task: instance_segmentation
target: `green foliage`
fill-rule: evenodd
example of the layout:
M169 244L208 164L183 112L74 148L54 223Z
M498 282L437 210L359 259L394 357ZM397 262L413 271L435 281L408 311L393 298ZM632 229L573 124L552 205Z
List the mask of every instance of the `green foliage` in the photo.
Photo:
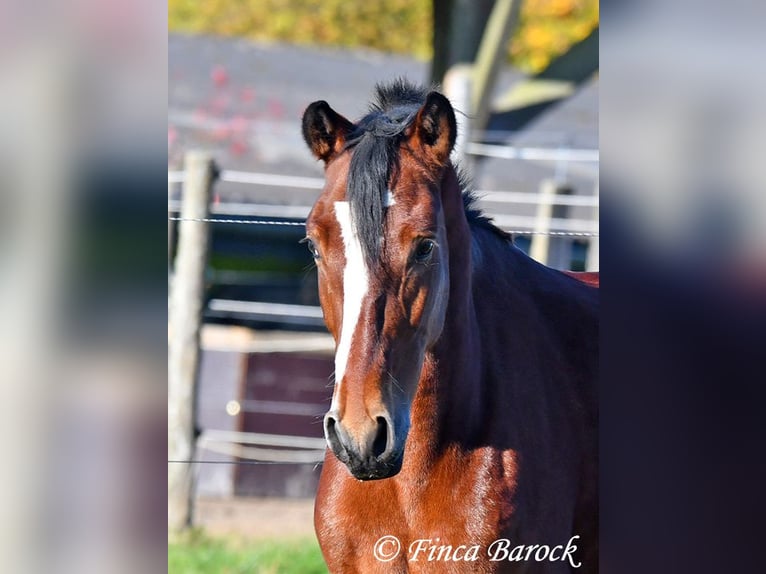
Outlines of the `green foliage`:
M168 574L326 574L327 570L316 541L308 540L241 542L230 542L210 538L198 532L194 533L168 545Z
M524 0L519 23L510 51L512 61L518 67L529 72L538 72L545 68L551 60L566 52L570 46L584 39L599 23L599 0Z
M387 52L409 54L422 59L431 57L432 19L432 0L204 0L168 0L169 29L173 31L247 37L256 40L281 41L299 44L371 48ZM508 54L513 64L529 72L540 71L555 57L586 36L598 24L599 16L598 0L524 0L520 21Z
M412 54L424 59L430 55L431 21L431 8L429 0L368 0L355 2L350 0L207 0L203 3L196 0L168 0L169 29L178 31L248 37L252 39L282 41L301 44L374 48L382 51Z

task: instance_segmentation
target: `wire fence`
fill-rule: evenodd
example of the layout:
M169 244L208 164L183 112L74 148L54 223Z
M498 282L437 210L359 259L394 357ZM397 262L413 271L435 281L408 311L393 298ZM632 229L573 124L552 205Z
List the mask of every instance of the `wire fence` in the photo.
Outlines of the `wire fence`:
M233 216L224 218L219 217L187 218L172 215L168 217L169 221L181 222L186 221L206 223L296 227L305 226L305 217L311 209L307 206L295 206L264 204L234 203L226 202L213 205L210 212ZM588 229L594 222L586 220L561 219L554 221L561 229L528 229L511 227L514 222L535 227L537 222L535 217L523 216L510 218L499 214L489 213L509 234L523 236L539 236L585 238L598 238L599 232ZM552 206L590 207L597 208L599 204L599 195L560 195L545 197L538 193L511 191L478 190L474 193L486 203L546 204ZM229 170L217 171L217 181L232 183L313 190L323 189L325 181L321 178ZM471 144L479 147L474 151L491 151L501 157L512 159L598 162L598 150L547 150L543 148L515 148L507 146L484 146ZM186 179L184 171L168 171L168 184L183 183ZM180 201L170 200L168 208L170 212L180 212ZM275 217L273 219L243 219L247 215ZM510 219L511 225L502 225L502 219Z
M317 464L323 461L326 448L325 438L223 430L208 429L202 432L196 442L196 449L230 457L230 460L182 459L169 459L167 464L248 464L252 465L263 464L269 465L278 464ZM312 405L312 414L318 410L319 405Z
M202 460L167 460L168 464L211 464L234 465L265 465L288 464L306 464L308 463L295 461L292 462L278 461L246 460L230 461Z
M256 220L231 219L207 218L192 218L172 217L168 217L168 221L185 221L209 223L232 224L268 225L285 226L305 226L305 221L295 222L288 221Z
M209 223L222 224L238 224L261 225L284 226L305 226L305 221L296 222L288 221L230 219L210 218L186 218L169 216L168 221L185 221ZM559 237L598 237L600 233L594 232L545 231L525 230L505 230L512 235L539 235Z
M242 464L253 465L296 464L300 465L321 463L324 459L326 444L324 438L269 434L236 431L206 430L198 437L196 445L198 449L221 455L228 456L235 460L208 460L196 458L187 460L177 459L169 459L167 464L216 464L231 465Z
M467 154L506 159L533 161L587 163L599 163L599 150L595 149L552 148L536 147L523 147L503 145L483 144L473 142L466 145Z

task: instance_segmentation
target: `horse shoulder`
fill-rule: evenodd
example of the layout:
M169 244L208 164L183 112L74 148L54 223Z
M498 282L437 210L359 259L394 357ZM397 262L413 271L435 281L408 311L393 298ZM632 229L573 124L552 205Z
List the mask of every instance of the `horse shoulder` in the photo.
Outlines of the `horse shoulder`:
M436 465L424 487L405 491L403 503L414 509L411 533L414 537L439 536L456 544L476 544L485 545L490 543L504 531L505 525L512 521L518 477L517 454L511 450L504 451L493 447L486 446L470 451L448 453Z

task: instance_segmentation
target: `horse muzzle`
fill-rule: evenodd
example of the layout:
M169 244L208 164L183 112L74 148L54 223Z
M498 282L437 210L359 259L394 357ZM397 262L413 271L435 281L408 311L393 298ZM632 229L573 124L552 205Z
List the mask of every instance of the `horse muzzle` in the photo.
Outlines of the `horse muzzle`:
M404 440L398 440L392 420L387 413L366 420L359 424L352 426L344 424L339 418L336 412L331 411L325 415L324 422L325 437L331 450L340 461L346 465L352 475L359 480L375 480L388 478L398 474L402 467Z

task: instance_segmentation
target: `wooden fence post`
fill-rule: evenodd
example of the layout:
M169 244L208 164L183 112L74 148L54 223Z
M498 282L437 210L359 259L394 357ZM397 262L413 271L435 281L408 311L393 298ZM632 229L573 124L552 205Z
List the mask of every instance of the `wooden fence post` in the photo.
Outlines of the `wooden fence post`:
M531 237L530 256L541 263L559 268L568 268L571 249L571 238L552 237L549 235L552 218L566 219L568 210L566 206L556 204L556 197L560 195L568 195L572 193L572 188L554 180L549 179L542 182L540 188L540 200L538 206L534 230L535 234Z
M592 271L594 272L599 271L599 236L591 237L589 243L586 262L586 271ZM595 220L599 221L599 207L598 205L594 208L595 216ZM599 197L599 184L597 183L595 191L596 191L596 197Z
M180 222L174 275L172 280L169 307L168 392L168 461L191 461L194 455L195 440L196 384L199 362L199 335L204 295L204 285L209 235L209 223L185 220ZM211 191L216 171L212 158L207 154L200 152L188 152L185 159L185 177L181 215L181 219L203 219L208 217ZM188 528L192 522L193 480L191 463L168 463L168 522L169 534L176 534Z
M549 236L545 234L550 230L550 221L552 216L553 206L553 201L556 195L556 183L550 180L545 180L541 183L540 190L540 199L538 205L534 230L535 234L531 236L530 257L543 264L547 264L549 249Z

